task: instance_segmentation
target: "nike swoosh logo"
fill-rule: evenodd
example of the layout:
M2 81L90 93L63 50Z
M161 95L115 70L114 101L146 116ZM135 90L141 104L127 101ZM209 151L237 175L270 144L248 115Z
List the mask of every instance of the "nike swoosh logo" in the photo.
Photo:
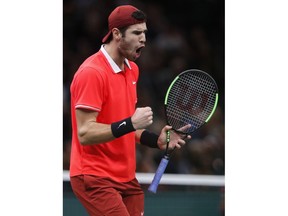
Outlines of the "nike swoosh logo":
M126 121L125 121L120 124L119 125L117 129L118 129L122 126L124 126L122 125L126 126Z
M133 85L136 84L136 81L133 81L132 83Z

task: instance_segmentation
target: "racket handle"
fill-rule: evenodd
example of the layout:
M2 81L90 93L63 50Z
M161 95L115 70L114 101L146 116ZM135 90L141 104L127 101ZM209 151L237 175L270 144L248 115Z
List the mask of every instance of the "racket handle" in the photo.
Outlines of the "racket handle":
M152 182L148 189L148 191L153 192L151 193L156 193L157 189L163 174L164 174L166 168L169 161L169 158L167 157L163 157L159 165L155 174Z

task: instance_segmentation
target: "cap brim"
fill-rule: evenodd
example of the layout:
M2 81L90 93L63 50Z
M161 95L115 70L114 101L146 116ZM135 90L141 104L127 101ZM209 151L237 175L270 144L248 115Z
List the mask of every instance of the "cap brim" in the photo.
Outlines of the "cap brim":
M109 31L102 40L103 43L105 43L108 39L112 32L111 31L110 29Z

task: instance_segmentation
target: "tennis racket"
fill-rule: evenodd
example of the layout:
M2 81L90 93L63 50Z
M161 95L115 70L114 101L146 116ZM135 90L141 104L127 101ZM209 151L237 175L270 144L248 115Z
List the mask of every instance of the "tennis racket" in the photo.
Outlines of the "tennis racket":
M185 136L190 135L202 126L209 121L216 109L218 101L218 88L214 79L207 73L201 70L195 69L190 69L181 73L173 80L168 89L165 98L165 112L167 124L171 126L174 131ZM151 184L147 190L153 193L156 193L160 181L170 159L171 154L175 148L171 150L168 149L170 138L170 131L167 131L167 144L165 153L157 169Z

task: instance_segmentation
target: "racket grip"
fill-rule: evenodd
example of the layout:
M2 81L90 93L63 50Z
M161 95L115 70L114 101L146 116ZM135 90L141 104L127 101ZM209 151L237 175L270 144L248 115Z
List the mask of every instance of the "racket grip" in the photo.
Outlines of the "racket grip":
M164 174L166 168L169 161L169 159L167 157L163 157L158 167L151 184L148 189L148 191L153 192L151 193L156 193L157 189L163 174Z

